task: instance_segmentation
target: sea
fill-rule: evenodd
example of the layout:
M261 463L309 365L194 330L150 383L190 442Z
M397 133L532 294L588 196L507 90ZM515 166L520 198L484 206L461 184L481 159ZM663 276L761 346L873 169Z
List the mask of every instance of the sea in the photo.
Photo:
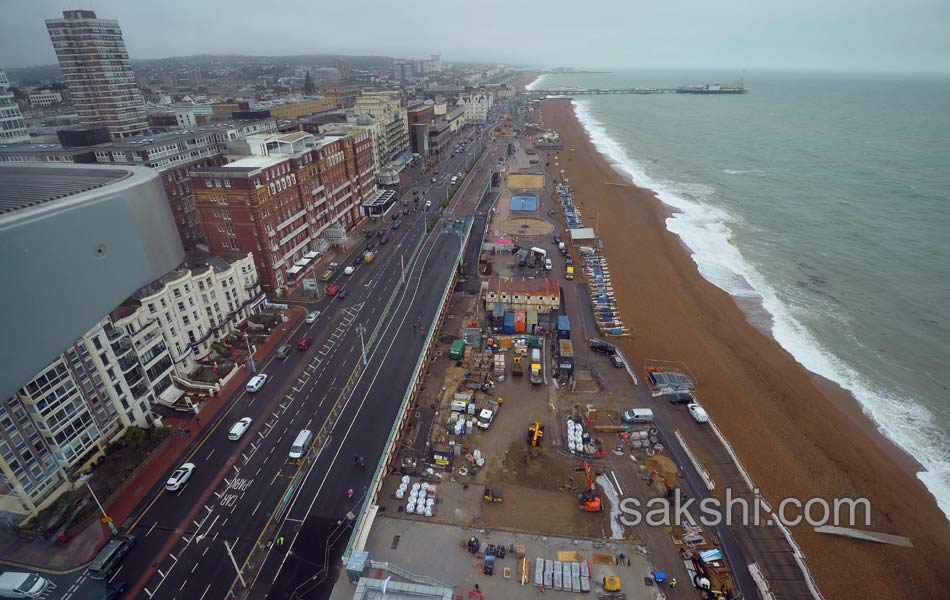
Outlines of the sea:
M916 458L926 470L918 475L950 519L950 76L780 72L746 72L740 76L749 93L742 95L688 95L684 94L573 96L577 114L599 151L638 185L654 190L675 212L665 225L687 245L701 275L736 298L755 325L768 331L804 367L850 390L883 434ZM736 82L738 73L694 71L619 71L544 75L530 85L531 89L667 88L690 84Z

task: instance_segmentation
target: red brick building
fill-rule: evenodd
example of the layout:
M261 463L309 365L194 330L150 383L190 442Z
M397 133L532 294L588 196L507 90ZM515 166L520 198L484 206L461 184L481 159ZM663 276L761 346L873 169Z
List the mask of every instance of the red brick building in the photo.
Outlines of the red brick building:
M307 272L307 265L331 246L344 244L347 238L365 219L360 206L376 191L373 167L372 141L367 131L318 138L306 132L250 136L246 139L251 149L252 156L222 166L198 168L191 172L191 187L205 232L205 238L212 252L252 251L264 292L271 297L281 296Z

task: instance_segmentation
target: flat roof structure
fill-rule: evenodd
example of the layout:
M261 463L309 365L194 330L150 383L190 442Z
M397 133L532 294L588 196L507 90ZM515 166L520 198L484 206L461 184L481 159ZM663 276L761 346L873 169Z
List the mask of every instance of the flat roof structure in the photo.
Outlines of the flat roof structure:
M117 306L142 287L176 268L184 259L184 251L157 171L143 167L23 163L16 165L0 164L0 257L0 279L8 293L0 295L0 309L5 315L4 343L0 347L0 397L9 397Z

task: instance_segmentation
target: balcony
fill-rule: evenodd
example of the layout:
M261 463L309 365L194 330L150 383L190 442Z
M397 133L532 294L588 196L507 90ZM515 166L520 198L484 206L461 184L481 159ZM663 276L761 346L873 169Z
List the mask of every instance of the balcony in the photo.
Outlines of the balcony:
M112 349L117 358L119 358L123 356L132 349L132 345L130 340L126 337L122 337L116 341L111 344Z
M138 359L137 361L134 356L125 356L118 361L120 369L123 373L128 373L129 370L139 365Z
M149 390L148 386L143 384L139 384L131 388L130 391L135 399L140 399L147 394Z

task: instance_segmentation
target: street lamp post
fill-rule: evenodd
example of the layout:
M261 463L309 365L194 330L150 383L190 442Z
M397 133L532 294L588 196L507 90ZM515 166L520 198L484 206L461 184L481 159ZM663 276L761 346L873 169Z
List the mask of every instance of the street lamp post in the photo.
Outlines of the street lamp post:
M253 357L253 351L247 333L243 333L244 337L247 347L248 353L248 360L252 370L252 374L256 374L256 368L255 363Z
M117 535L118 531L113 522L112 518L108 516L88 481L89 477L85 474L81 476L81 481L85 484L103 516L102 521L106 523L111 531L112 535Z
M364 339L364 334L366 330L363 325L360 325L356 328L360 336L361 345L362 351L362 359L364 367L368 363L366 355L366 349Z

